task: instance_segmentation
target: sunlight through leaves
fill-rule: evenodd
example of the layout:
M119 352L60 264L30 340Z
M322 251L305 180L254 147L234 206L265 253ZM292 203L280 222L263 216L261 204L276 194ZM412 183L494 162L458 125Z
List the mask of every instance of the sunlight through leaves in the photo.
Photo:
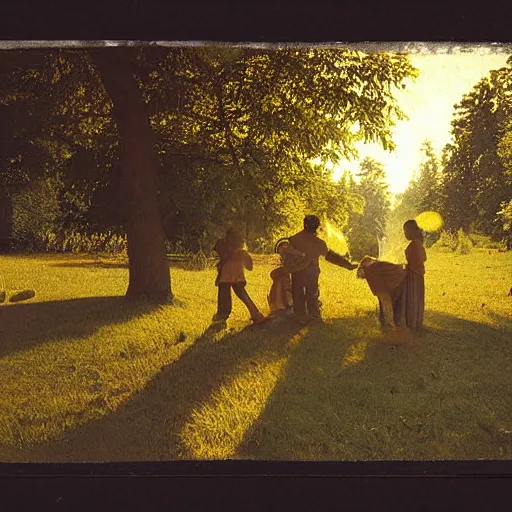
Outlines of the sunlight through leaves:
M347 351L341 363L341 367L345 368L359 364L363 360L365 356L368 345L368 341L361 341L350 346Z

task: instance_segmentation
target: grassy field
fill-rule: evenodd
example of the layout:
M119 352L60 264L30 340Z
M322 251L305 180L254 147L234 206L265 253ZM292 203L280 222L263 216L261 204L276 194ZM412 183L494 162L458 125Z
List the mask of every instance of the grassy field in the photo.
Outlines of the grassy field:
M123 262L74 256L0 256L0 284L11 290L34 288L37 297L26 303L0 305L0 461L100 461L228 458L336 460L512 458L512 297L506 296L512 285L512 254L476 251L464 256L435 252L428 252L426 332L420 335L382 332L376 320L376 302L365 283L346 270L323 264L320 285L326 323L302 327L289 318L257 328L248 327L247 313L237 300L227 329L219 333L208 328L216 306L215 271L198 272L172 268L173 289L178 300L175 306L158 307L129 305L123 299L129 273ZM248 274L248 291L263 310L270 282L268 275L275 262L269 257L255 257L255 270Z

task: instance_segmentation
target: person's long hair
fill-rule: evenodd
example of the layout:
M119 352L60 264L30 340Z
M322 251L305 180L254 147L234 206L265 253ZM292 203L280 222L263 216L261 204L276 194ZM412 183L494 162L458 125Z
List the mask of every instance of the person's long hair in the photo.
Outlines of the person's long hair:
M410 240L420 240L423 244L424 240L424 236L422 231L415 220L414 219L410 219L405 222L403 226L404 231L408 231L410 235Z

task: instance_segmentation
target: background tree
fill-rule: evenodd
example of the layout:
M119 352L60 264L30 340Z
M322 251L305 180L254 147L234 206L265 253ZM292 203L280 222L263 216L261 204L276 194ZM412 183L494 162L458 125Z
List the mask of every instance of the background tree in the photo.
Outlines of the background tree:
M390 210L390 195L383 167L381 163L367 156L361 164L359 174L359 182L354 190L364 199L364 209L362 213L352 213L350 220L350 229L348 233L348 240L351 254L354 259L361 259L364 255L379 256L379 241L385 236L387 218Z
M434 151L431 141L425 140L421 147L422 160L415 172L405 191L395 197L395 205L389 215L386 232L387 246L387 256L394 259L401 257L403 253L403 224L406 220L415 218L423 212L435 211L439 213L443 204L441 177L441 164ZM431 232L426 231L425 236L425 245L430 246L439 238L439 231Z
M509 58L507 66L498 70L494 70L477 84L470 93L466 94L456 107L452 124L452 142L445 150L445 162L443 167L442 192L444 198L442 212L446 222L446 227L453 232L463 227L464 231L475 230L499 239L503 234L496 216L501 204L512 197L512 180L505 167L507 159L508 149L507 141L510 128L509 120L512 114L512 60Z

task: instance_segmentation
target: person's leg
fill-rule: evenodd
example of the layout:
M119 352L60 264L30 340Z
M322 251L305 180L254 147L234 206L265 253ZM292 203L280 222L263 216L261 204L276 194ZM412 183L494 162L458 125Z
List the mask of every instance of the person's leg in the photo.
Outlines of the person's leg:
M214 318L216 320L227 320L230 315L232 309L231 288L231 284L227 283L218 283L218 305L217 312Z
M291 278L292 297L293 309L294 314L299 318L304 318L306 315L306 305L305 290L304 275L305 271L303 270L301 271L292 273Z
M419 286L419 276L411 271L407 284L406 307L406 325L412 330L417 330L419 326L418 321L423 318L420 314L420 307Z
M291 288L291 278L289 274L287 274L283 277L282 284L282 301L285 309L289 309L292 305Z
M283 302L282 289L283 276L285 275L282 267L278 267L271 272L270 276L272 280L272 285L268 297L268 301L271 314L275 314L286 307Z
M388 294L384 294L379 296L379 301L381 309L381 325L388 327L393 327L394 324L393 319L393 306L391 298Z
M385 320L383 306L382 301L380 296L378 296L379 312L379 322L382 326L383 325L385 324Z
M308 271L307 280L305 288L306 290L306 300L308 313L311 318L316 319L321 319L319 296L319 279L320 269L315 267L311 267L307 269Z
M419 330L423 329L424 320L425 300L425 292L424 277L419 275L416 278L417 283L416 288L417 286L417 299L418 303L417 318L417 324L416 328Z
M247 308L253 321L257 321L263 318L262 314L252 300L249 295L245 288L245 282L239 282L232 285L234 291L237 296L244 304Z

